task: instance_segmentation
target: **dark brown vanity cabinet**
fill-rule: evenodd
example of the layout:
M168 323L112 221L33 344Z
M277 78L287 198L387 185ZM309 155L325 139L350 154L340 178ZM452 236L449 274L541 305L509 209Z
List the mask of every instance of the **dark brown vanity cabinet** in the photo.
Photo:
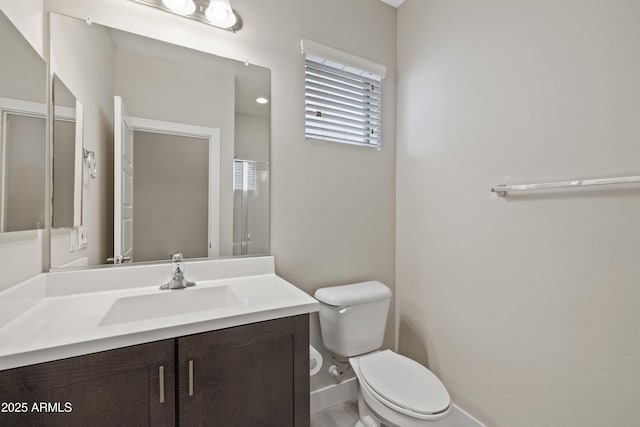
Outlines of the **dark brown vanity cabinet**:
M309 426L309 348L308 315L305 314L209 332L8 370L0 372L0 399L11 411L0 412L0 426L176 426ZM27 403L26 411L17 413L15 404Z
M179 420L181 426L242 426L253 427L308 426L310 421L309 396L309 331L308 314L184 337L178 339L178 394Z
M105 426L173 426L175 417L175 386L174 379L175 339L161 341L14 369L0 372L0 426Z

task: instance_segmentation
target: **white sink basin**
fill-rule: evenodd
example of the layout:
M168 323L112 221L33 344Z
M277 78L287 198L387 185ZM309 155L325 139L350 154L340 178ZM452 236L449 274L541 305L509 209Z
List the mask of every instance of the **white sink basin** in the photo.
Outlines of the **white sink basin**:
M227 285L202 288L197 287L178 290L170 290L159 293L118 298L114 302L100 323L100 326L131 322L190 313L226 308L241 305L241 301Z

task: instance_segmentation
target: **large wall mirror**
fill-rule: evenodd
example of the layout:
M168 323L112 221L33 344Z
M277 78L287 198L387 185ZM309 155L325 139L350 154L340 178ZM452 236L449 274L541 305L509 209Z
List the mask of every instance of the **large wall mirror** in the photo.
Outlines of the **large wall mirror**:
M0 10L0 81L0 233L44 229L46 222L45 214L46 156L46 66L44 61L4 14Z
M83 108L83 139L75 153L81 153L81 184L80 209L71 203L81 220L73 224L66 240L51 243L51 268L74 266L168 260L173 252L182 252L186 258L220 257L269 254L269 191L270 73L268 69L190 49L70 17L52 13L50 23L51 70ZM69 176L54 176L54 194L61 178L67 181L59 187L70 189L73 175L70 171L77 163L69 162ZM54 134L54 165L69 161L58 161L58 136ZM67 223L73 218L73 211L62 212ZM93 164L86 158L85 153L92 153Z

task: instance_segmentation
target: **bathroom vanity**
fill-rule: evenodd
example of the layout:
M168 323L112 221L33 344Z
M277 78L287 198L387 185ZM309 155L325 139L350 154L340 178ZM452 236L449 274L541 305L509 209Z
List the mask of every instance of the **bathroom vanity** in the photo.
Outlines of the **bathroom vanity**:
M195 261L188 264L189 277L198 283L196 287L177 291L159 290L157 277L168 277L167 264L73 271L43 275L23 289L18 288L0 293L0 307L22 307L22 312L10 319L0 317L0 340L4 343L0 352L0 425L106 425L258 426L262 425L305 426L309 424L309 313L318 310L318 302L274 274L272 257L238 259ZM134 283L145 283L156 281L152 286L134 287ZM175 299L175 308L168 304Z
M45 40L51 60L47 65L0 10L0 48L11 61L1 64L0 73L9 91L0 92L0 115L10 112L13 123L34 122L34 146L24 163L8 162L7 177L16 169L33 180L16 179L18 187L3 187L6 208L0 216L0 243L29 241L33 251L11 253L4 263L24 274L6 279L8 285L41 271L48 271L0 292L0 426L41 425L68 426L220 425L275 426L309 425L309 313L319 310L317 301L276 275L273 257L212 259L222 257L269 253L269 197L270 105L255 102L257 97L270 98L270 70L259 66L178 45L134 33L140 25L106 26L82 13L82 20L45 9ZM180 290L160 290L171 279L171 265L160 261L179 248L187 258L210 257L186 262L185 279L198 285ZM72 270L110 262L128 265ZM173 166L155 175L161 158ZM154 263L131 265L131 260ZM137 176L133 183L133 158Z

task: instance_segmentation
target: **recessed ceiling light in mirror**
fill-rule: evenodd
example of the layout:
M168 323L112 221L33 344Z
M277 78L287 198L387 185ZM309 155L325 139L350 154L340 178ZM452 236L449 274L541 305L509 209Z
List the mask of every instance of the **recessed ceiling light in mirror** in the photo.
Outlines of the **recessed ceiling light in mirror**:
M258 97L256 100L257 103L260 104L267 104L269 102L268 99L267 99L263 97Z

